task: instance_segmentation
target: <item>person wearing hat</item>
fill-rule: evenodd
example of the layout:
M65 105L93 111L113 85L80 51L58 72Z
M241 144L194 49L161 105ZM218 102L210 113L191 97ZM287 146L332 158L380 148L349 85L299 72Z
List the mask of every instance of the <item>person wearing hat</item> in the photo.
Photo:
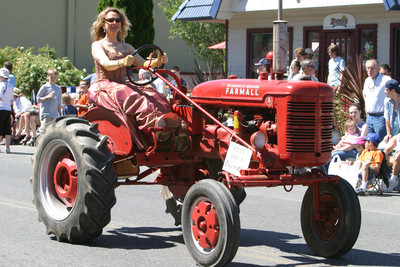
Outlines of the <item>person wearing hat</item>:
M313 51L311 48L306 48L305 51L306 54L305 59L308 59L313 61L316 67L316 73L318 70L318 62L313 59L314 52Z
M0 71L0 143L2 140L3 136L5 136L6 142L6 148L5 152L10 154L11 132L11 107L13 99L13 86L6 81L9 79L9 71L5 68L1 68Z
M383 140L383 144L387 144L390 138L400 133L399 118L399 110L400 88L399 83L395 80L390 80L386 82L384 91L386 95L384 102L384 115L386 127L386 135ZM381 149L385 148L380 146L379 148Z
M385 92L387 96L385 100L385 119L387 118L386 114L392 115L389 125L387 119L386 120L386 124L387 134L384 140L388 139L384 148L385 155L386 155L388 164L392 166L392 174L389 180L389 187L384 190L386 192L391 192L398 184L397 177L399 173L400 169L400 140L399 111L400 86L397 80L388 80L385 85ZM397 151L391 156L390 154L393 150ZM383 142L380 145L381 148Z
M384 157L382 152L377 148L380 140L379 136L375 133L369 133L365 138L365 149L361 153L358 159L361 163L361 170L362 182L360 187L356 188L357 195L365 195L367 186L368 178L375 174L379 173L382 162Z
M260 77L261 72L265 72L269 73L268 72L267 66L271 64L267 61L267 59L265 58L263 58L259 60L260 61L254 64L254 65L256 68L257 73Z
M30 133L28 132L28 128L26 124L28 120L27 118L29 117L29 112L32 107L32 103L31 102L26 96L22 94L21 90L17 88L14 88L14 102L13 107L15 115L16 124L15 127L14 136L14 140L19 140L21 137L23 130L25 130L26 134L25 138L20 142L24 144L30 139Z
M345 67L345 63L344 59L339 56L339 47L335 44L331 44L328 48L327 52L331 58L328 63L328 78L327 82L335 91L339 86L340 88L341 84L342 76L340 71L344 71Z

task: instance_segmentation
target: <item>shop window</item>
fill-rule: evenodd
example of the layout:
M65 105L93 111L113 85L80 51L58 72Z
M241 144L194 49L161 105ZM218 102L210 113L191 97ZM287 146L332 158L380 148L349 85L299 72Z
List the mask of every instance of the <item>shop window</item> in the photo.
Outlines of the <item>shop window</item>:
M254 66L254 63L257 63L261 58L265 58L268 52L273 50L273 36L272 31L268 33L252 33L250 36L250 44L249 49L250 47L250 53L249 57L250 61L250 66ZM258 76L254 67L250 69L250 78L257 78Z
M369 59L376 59L377 51L376 45L377 43L377 25L375 24L371 24L369 25L357 25L356 28L358 44L356 53L361 55L364 61L368 60Z
M304 48L311 48L313 51L313 58L312 58L315 62L317 66L316 77L320 80L321 80L320 73L321 75L321 71L319 71L319 68L321 60L321 55L324 51L324 49L321 50L322 36L322 27L318 26L319 27L304 27L303 30L303 44Z
M257 63L261 58L265 58L267 53L270 51L273 51L273 28L265 28L261 29L247 29L247 48L246 65L247 63L246 70L246 77L251 78L258 78L258 77L254 63ZM289 60L292 54L291 49L292 51L292 32L293 28L288 26L288 37L289 41L287 61L289 67Z
M373 41L374 31L372 30L361 30L360 33L361 40L360 45L361 45L360 49L363 59L366 60L373 58L373 52L374 48Z
M400 81L400 23L392 23L390 26L390 31L391 29L390 36L390 64L392 68L392 77L397 80Z

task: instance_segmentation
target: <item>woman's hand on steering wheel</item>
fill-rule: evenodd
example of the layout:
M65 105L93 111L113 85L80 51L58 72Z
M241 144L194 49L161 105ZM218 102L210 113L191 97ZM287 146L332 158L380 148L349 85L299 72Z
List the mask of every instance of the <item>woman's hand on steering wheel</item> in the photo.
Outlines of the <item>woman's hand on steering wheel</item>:
M149 66L153 69L157 68L168 62L168 57L166 53L161 54L159 51L158 56L155 60L150 59L146 61L145 60L144 66L147 67ZM151 59L151 55L150 53L150 57Z
M118 66L132 66L133 62L134 62L135 58L133 55L129 55L124 58L119 60L118 64L120 65Z
M134 81L133 77L132 72L135 68L131 63L131 66L127 66L126 70L129 81L133 84L138 86L142 86L147 85L151 83L158 78L157 76L152 74L152 73L156 72L157 68L163 68L163 65L168 62L168 58L167 54L162 51L158 46L151 44L147 44L149 45L144 45L138 48L131 56L135 59L136 57L139 53L140 52L145 49L153 49L153 50L150 54L149 58L143 63L143 67L141 66L136 67L136 68L146 68L150 67L154 71L150 72L151 76L151 78L149 81L142 83ZM157 57L153 57L155 56L157 52Z

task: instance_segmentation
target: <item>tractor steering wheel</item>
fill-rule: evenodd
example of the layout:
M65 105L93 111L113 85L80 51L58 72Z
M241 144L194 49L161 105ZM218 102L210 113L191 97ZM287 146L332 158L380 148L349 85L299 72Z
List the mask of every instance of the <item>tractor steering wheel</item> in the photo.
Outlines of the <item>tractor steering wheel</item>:
M140 69L145 68L147 67L142 67L128 66L126 69L126 74L128 78L131 83L137 86L142 86L147 85L151 83L158 78L157 76L153 74L159 68L163 68L164 64L163 63L160 67L154 68L152 72L149 69L150 75L150 80L142 83L134 80L133 70L136 69ZM148 44L140 47L136 50L134 52L132 55L134 57L139 54L142 50L148 49L152 49L152 51L150 54L150 61L155 60L157 57L158 53L164 54L162 50L156 45L152 44Z

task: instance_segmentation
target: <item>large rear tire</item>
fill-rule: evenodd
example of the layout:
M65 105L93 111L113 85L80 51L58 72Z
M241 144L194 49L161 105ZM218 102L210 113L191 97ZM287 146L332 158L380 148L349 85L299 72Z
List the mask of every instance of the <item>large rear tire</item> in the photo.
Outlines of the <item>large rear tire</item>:
M313 186L309 187L303 199L301 210L301 224L304 237L308 245L313 252L320 256L327 257L339 257L347 253L353 246L357 240L361 224L361 212L359 200L354 190L346 180L342 179L335 185L328 183L319 183L320 211L320 219L315 216L314 211Z
M33 160L33 178L32 182L34 194L34 203L38 209L39 218L46 226L48 234L54 234L58 241L65 241L73 243L80 243L87 242L101 235L103 229L111 219L110 212L116 201L114 188L117 178L113 168L114 155L110 153L107 144L107 137L101 135L97 129L97 124L92 125L86 120L68 117L61 117L51 122L46 128L45 134L39 138L36 151Z
M197 183L190 188L185 197L183 205L182 218L182 223L183 235L186 246L192 256L199 265L204 266L223 266L229 263L235 256L239 245L240 235L240 220L238 207L235 200L229 190L222 184L211 179L205 179Z

